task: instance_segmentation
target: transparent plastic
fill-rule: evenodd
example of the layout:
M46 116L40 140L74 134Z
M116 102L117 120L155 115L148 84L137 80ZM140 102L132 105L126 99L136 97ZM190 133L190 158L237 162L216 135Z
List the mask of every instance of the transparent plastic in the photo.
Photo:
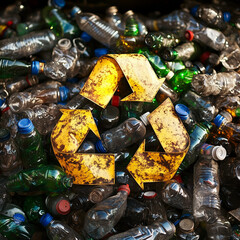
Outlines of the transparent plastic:
M240 50L239 45L235 43L233 44L228 48L221 52L219 59L223 66L228 70L232 70L236 69L240 67L240 63L238 59L240 58Z
M199 161L195 164L194 169L194 183L193 206L193 213L195 218L200 221L205 221L210 222L214 220L218 216L221 207L220 202L219 191L220 187L219 172L218 164L214 160L204 159L199 159Z
M57 40L55 35L49 30L45 30L43 31L35 32L27 34L26 35L9 39L1 40L0 43L0 57L3 58L19 59L37 53L41 51L44 51L52 49L55 45Z
M156 240L168 240L172 238L176 230L174 225L170 222L166 220L160 220L148 226L139 226L122 233L120 233L110 237L108 240L123 240L134 239L143 240L147 239Z
M202 96L217 95L239 95L240 91L240 76L237 72L231 71L233 72L221 72L217 73L214 71L215 72L211 75L207 74L199 74L194 76L191 84L194 91Z
M103 237L112 230L112 229L117 223L123 215L125 211L127 206L127 202L128 192L124 191L119 191L117 194L102 201L102 202L98 203L87 212L85 218L84 229L89 236L95 239L100 239Z
M146 133L146 129L143 123L139 120L135 118L129 118L129 119L125 121L117 127L109 130L101 134L102 143L106 150L110 152L118 152L122 150L126 147L131 145L136 142L143 139Z
M122 25L122 16L118 11L117 7L116 6L112 6L110 7L106 10L106 14L105 21L112 27L122 33L123 33L124 29L124 27Z
M192 194L183 186L180 183L173 179L174 180L170 180L165 183L163 188L161 191L161 195L163 202L175 208L181 209L185 210L189 212L192 212Z

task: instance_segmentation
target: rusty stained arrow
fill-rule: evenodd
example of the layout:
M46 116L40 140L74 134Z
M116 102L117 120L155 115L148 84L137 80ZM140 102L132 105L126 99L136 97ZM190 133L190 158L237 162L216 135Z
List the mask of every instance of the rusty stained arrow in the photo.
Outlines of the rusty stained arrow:
M59 121L53 130L51 136L51 141L54 152L60 164L65 171L68 175L73 177L73 184L87 184L91 185L108 184L114 184L115 178L115 162L113 154L99 154L77 153L76 152L84 140L88 133L90 129L99 139L100 136L96 125L90 110L71 110L61 109L63 114Z
M166 181L172 178L176 172L187 152L190 144L190 139L188 134L180 119L178 117L175 112L174 107L170 99L168 98L156 109L148 116L148 119L165 152L149 152L145 151L145 139L140 146L128 165L127 168L130 173L142 189L144 189L144 182L155 182Z
M145 56L140 54L109 54L100 58L97 63L81 91L80 94L93 102L103 108L105 108L111 99L117 89L119 82L123 76L125 76L133 92L121 101L135 101L152 102L154 98L160 87L164 81L164 78L159 79L156 75L149 62Z

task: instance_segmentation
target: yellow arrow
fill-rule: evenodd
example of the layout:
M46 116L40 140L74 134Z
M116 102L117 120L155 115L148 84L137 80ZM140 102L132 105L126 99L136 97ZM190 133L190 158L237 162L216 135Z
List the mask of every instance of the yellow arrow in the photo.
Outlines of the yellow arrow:
M147 117L156 135L164 148L165 152L145 152L145 141L142 143L128 165L127 168L130 173L142 189L144 188L144 182L153 182L166 181L172 178L176 172L187 152L190 144L190 139L188 134L180 119L179 119L174 110L174 107L170 99L167 99L156 109Z
M103 108L105 108L111 99L118 86L120 79L125 76L133 92L133 93L121 100L124 101L137 101L152 102L154 98L160 87L164 81L164 78L158 79L155 73L146 57L140 54L111 54L103 56L99 59L97 63L81 91L80 94Z
M115 174L115 162L113 154L96 154L76 153L76 152L84 140L88 133L90 128L99 139L100 137L98 130L90 110L67 110L63 109L65 110L61 110L63 114L59 121L53 130L51 136L51 141L54 152L60 164L65 171L68 175L72 176L75 184L87 184L91 185L108 184L114 184Z

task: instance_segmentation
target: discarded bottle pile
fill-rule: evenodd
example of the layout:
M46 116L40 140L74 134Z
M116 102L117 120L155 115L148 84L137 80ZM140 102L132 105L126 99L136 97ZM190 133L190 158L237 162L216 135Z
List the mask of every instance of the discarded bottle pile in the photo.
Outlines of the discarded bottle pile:
M65 0L49 0L48 5L34 12L19 1L2 10L0 16L0 113L0 239L16 240L21 239L49 240L106 239L113 240L136 239L140 240L195 239L240 239L240 97L240 13L231 6L219 0L218 5L197 3L187 1L183 3L181 8L166 15L142 15L129 10L122 15L115 6L109 7L102 17L75 6L70 11L65 5ZM91 113L100 135L100 140L91 130L84 137L84 141L77 147L76 154L86 154L80 156L95 156L96 161L92 162L89 167L94 167L96 172L101 172L102 162L97 158L111 153L115 161L115 180L109 184L96 185L93 180L89 185L86 178L84 185L76 184L77 179L58 161L64 154L68 154L66 146L55 146L51 135L56 124L64 121L61 117L64 111L82 109ZM113 60L109 60L109 66L104 66L103 59L114 54L123 55L130 58L146 58L158 80L166 80L158 88L151 102L141 101L121 101L134 91L135 81L128 76L119 74L120 80L105 109L97 102L100 95L95 96L93 92L87 92L86 83L97 81L104 86L103 80L89 77L98 62L110 71L106 76L113 81L117 81L110 68ZM158 160L149 158L168 149L162 142L149 118L155 110L169 98L174 105L173 117L182 122L189 136L189 147L179 167L173 167L174 161L161 154L161 161L165 161L164 169L176 172L173 178L157 181L160 171L150 164ZM154 178L144 182L144 190L127 167L144 141L145 152L140 152L140 160L150 162L146 169L152 167ZM83 166L79 161L78 168L73 168L73 173L83 178L92 174L86 170L87 163ZM151 75L144 86L136 84L144 99L144 92L151 84ZM64 126L62 131L73 141L78 140L75 132L68 132ZM84 96L83 91L96 98L95 103ZM70 155L66 165L77 163ZM108 90L101 92L103 97L109 95ZM63 151L56 156L57 147ZM139 76L144 69L138 68ZM138 175L144 175L139 168ZM106 89L111 88L106 81ZM180 139L179 145L186 140Z

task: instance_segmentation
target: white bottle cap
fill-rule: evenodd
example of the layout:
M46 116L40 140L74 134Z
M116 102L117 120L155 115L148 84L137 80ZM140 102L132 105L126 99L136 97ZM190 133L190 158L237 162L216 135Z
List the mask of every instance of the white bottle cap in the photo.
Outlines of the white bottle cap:
M64 39L61 39L58 41L58 45L59 47L62 51L66 51L70 49L72 46L71 41L68 39L66 38L62 38Z
M149 123L149 122L147 118L147 117L150 113L151 112L147 112L142 115L140 117L141 120L144 124L146 127Z
M170 80L174 75L174 73L175 72L171 71L166 75L165 79L166 77L166 80Z
M214 160L224 160L226 158L227 152L225 148L221 146L216 146L213 148L212 155Z

